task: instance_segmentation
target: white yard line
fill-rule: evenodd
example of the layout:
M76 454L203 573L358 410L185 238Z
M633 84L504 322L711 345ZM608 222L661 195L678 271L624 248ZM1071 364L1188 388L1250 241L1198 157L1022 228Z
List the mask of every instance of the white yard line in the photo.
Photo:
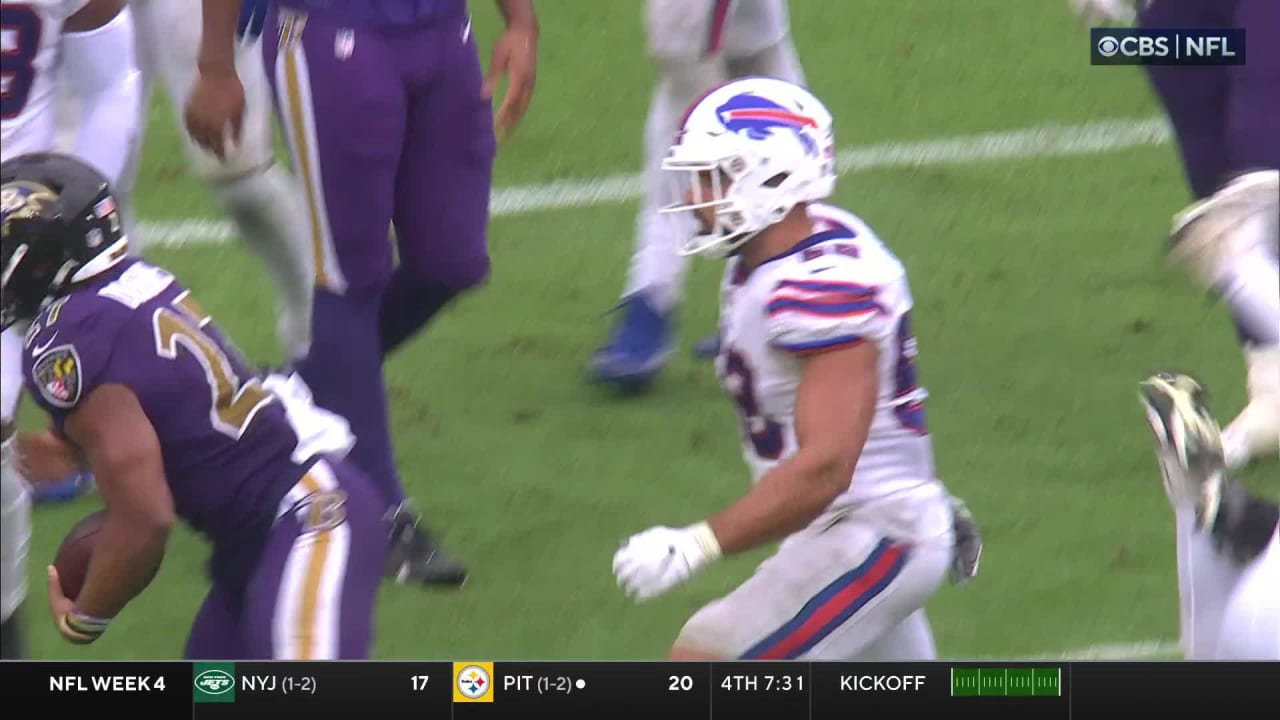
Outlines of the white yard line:
M1101 644L1065 651L1049 651L1024 655L1015 655L996 657L990 656L978 659L982 660L1047 660L1068 661L1181 659L1181 649L1178 642L1159 640L1141 642L1108 644Z
M1092 646L1060 654L1061 659L1068 660L1124 660L1171 659L1181 659L1182 650L1179 643L1171 641L1148 641L1128 644L1105 644Z
M847 148L839 152L838 161L841 174L872 169L976 163L987 161L1079 156L1130 148L1164 144L1170 140L1170 128L1161 117L1107 121L1074 125L1049 124L1021 129L910 142L898 142ZM643 184L640 174L623 174L496 189L491 200L491 212L495 216L584 207L634 200L641 195ZM141 222L140 232L145 243L170 246L226 242L237 236L234 226L226 220L207 218L172 219Z

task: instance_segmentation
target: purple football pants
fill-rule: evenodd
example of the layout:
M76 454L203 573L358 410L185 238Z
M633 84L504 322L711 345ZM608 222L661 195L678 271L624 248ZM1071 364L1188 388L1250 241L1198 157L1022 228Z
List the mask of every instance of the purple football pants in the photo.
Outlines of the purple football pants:
M405 499L393 455L382 366L384 356L411 337L458 294L483 282L490 271L486 239L492 168L496 148L491 102L482 96L482 69L467 15L445 18L422 27L348 28L319 13L301 13L271 4L263 39L265 61L275 89L277 106L304 191L316 271L310 356L295 366L313 391L317 404L345 416L358 439L350 459L378 483L392 506Z

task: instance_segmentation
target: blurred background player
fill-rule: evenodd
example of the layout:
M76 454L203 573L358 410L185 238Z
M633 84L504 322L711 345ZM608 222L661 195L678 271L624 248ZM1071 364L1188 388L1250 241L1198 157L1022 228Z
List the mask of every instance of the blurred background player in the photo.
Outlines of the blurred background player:
M69 456L83 457L95 475L106 512L80 590L69 599L54 567L49 569L49 610L60 634L74 644L91 644L151 581L163 557L172 525L179 517L211 542L211 587L193 624L184 655L199 659L326 659L367 657L371 648L374 605L386 550L382 502L373 483L342 459L353 441L345 421L312 405L304 385L294 377L259 378L186 289L168 271L131 256L115 210L103 212L112 196L107 179L72 156L40 152L8 159L0 170L6 206L0 256L3 324L29 323L22 361L28 390L50 419Z
M1209 410L1203 388L1193 377L1177 373L1160 373L1142 383L1140 396L1156 441L1156 450L1166 492L1175 511L1180 609L1180 639L1186 660L1280 660L1280 533L1280 504L1250 494L1238 481L1230 478L1218 425Z
M1171 237L1171 253L1197 281L1226 303L1233 317L1244 352L1248 403L1221 434L1228 469L1240 468L1255 457L1275 454L1280 448L1280 238L1277 198L1280 193L1280 26L1280 3L1273 0L1157 0L1134 3L1128 0L1070 0L1083 19L1090 23L1135 21L1143 28L1244 28L1248 42L1247 64L1234 66L1147 65L1143 67L1173 127L1187 181L1195 201L1175 217Z
M664 593L717 558L781 540L778 550L735 590L694 613L676 640L672 658L931 660L937 653L923 607L948 576L962 582L976 574L981 541L969 516L953 504L935 473L932 445L925 421L925 389L916 382L916 342L911 330L912 296L903 265L857 216L818 202L832 195L836 178L833 121L823 104L803 88L777 79L749 78L722 85L693 105L662 167L684 188L683 201L666 210L690 215L700 230L682 244L682 253L729 258L722 295L719 375L738 410L753 487L745 496L708 520L685 528L656 527L634 536L615 555L614 570L621 588L640 601Z
M289 363L307 355L310 332L313 250L307 233L299 188L295 179L275 160L273 100L262 57L261 37L267 0L243 0L234 55L235 68L244 89L244 112L236 129L236 141L222 146L219 156L205 149L186 134L182 114L198 74L197 64L201 35L197 5L189 0L130 0L137 28L138 59L148 89L158 77L166 93L193 173L212 193L237 226L238 235L263 262L275 286L278 302L277 334L284 356ZM150 103L144 103L140 123L145 126Z
M321 406L347 417L357 437L352 460L383 487L394 539L385 572L396 581L458 586L466 580L466 567L443 552L406 499L394 458L382 369L384 358L415 334L457 295L482 283L488 274L487 228L495 138L511 132L522 118L534 88L538 27L530 0L497 0L507 28L496 42L488 75L484 76L465 0L433 0L392 6L370 1L279 0L268 5L264 49L286 135L302 181L315 255L312 344L308 356L295 364ZM227 1L204 0L204 31L199 78L187 107L187 126L198 143L216 150L244 111L232 46L238 10ZM496 118L490 100L503 74L511 80ZM393 225L399 264L395 264L388 234Z
M605 345L589 361L589 374L595 379L631 392L646 389L668 360L675 337L676 312L681 301L689 261L677 252L678 245L698 231L692 218L660 214L658 209L677 200L659 167L684 114L701 93L732 78L747 76L773 76L801 86L805 84L802 67L790 35L786 0L647 0L645 18L649 52L657 67L659 81L653 91L645 128L644 198L636 222L635 247L619 308L620 314ZM700 340L695 351L701 357L713 357L718 349L715 335Z
M53 149L57 139L59 95L73 96L78 110L74 123L73 151L111 178L121 178L139 140L136 122L141 102L140 79L133 57L134 29L131 15L120 0L4 0L0 5L4 64L3 83L0 87L0 159L5 161L19 154ZM20 476L11 440L22 389L21 356L24 327L19 324L0 332L0 424L4 425L3 484L3 605L5 658L17 653L18 620L14 615L25 596L25 550L29 533L30 489ZM81 483L79 475L68 482L34 489L55 496L74 494ZM7 195L0 199L5 217L15 199ZM60 91L58 83L67 82L70 87Z

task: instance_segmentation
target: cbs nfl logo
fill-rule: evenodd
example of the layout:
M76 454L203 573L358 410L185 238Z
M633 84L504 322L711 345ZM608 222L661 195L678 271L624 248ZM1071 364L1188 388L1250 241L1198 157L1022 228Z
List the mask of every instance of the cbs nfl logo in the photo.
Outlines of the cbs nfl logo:
M454 702L493 702L492 680L493 673L493 662L454 662Z
M1091 65L1181 65L1204 66L1245 64L1245 30L1239 28L1191 29L1148 28L1091 28Z

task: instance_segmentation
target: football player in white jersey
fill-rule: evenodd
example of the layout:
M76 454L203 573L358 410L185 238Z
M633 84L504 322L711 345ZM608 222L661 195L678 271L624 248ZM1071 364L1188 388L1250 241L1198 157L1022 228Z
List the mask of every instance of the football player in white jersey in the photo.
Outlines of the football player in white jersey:
M133 53L134 31L132 16L121 0L3 0L0 4L0 56L4 68L0 80L0 159L54 148L57 137L59 81L70 83L67 94L75 98L77 113L72 151L115 181L125 175L138 140L137 120L141 101L141 84ZM0 334L0 410L3 439L3 457L0 466L3 494L2 624L0 628L0 655L6 658L21 656L20 623L17 613L26 595L26 550L30 533L30 488L20 472L12 433L22 388L21 357L24 328L14 326ZM0 212L9 213L10 198L0 198ZM104 214L117 208L101 208Z
M682 245L682 254L729 257L722 291L718 372L740 415L745 457L754 478L753 489L722 512L683 528L655 527L632 537L615 555L613 566L619 585L639 601L665 592L716 559L782 539L780 547L737 589L697 611L678 635L671 657L689 659L930 659L937 655L923 606L948 577L963 581L975 575L982 542L970 517L956 508L936 473L924 412L925 391L916 378L917 345L911 329L912 296L904 267L866 224L847 212L819 203L832 194L836 178L832 118L819 100L798 85L772 78L745 78L716 87L693 106L661 167L676 178L683 201L664 210L693 217L701 230Z
M1230 477L1222 434L1207 405L1205 393L1197 380L1182 373L1159 373L1142 383L1140 397L1156 440L1156 452L1166 491L1175 513L1180 604L1180 635L1185 658L1192 660L1280 660L1280 504L1251 494Z
M647 0L645 21L649 54L658 69L658 80L651 97L644 138L644 198L636 223L635 246L619 309L618 320L604 346L593 354L588 369L593 379L633 392L646 389L667 361L673 342L676 311L681 300L689 260L677 252L677 243L697 232L692 218L660 214L658 209L674 201L659 165L686 110L704 90L734 77L769 76L804 85L804 73L790 34L787 0ZM703 357L715 355L715 335L697 343L696 352Z
M197 78L197 58L203 32L199 4L190 0L129 0L136 19L139 62L148 85L158 78L166 93L193 172L208 188L235 223L244 242L261 258L276 288L278 307L277 335L288 362L306 356L310 340L313 251L304 221L302 197L293 177L277 162L274 147L273 100L260 45L268 0L243 0L235 63L246 96L242 126L236 129L237 142L226 142L224 156L218 157L191 139L183 119L184 108Z

